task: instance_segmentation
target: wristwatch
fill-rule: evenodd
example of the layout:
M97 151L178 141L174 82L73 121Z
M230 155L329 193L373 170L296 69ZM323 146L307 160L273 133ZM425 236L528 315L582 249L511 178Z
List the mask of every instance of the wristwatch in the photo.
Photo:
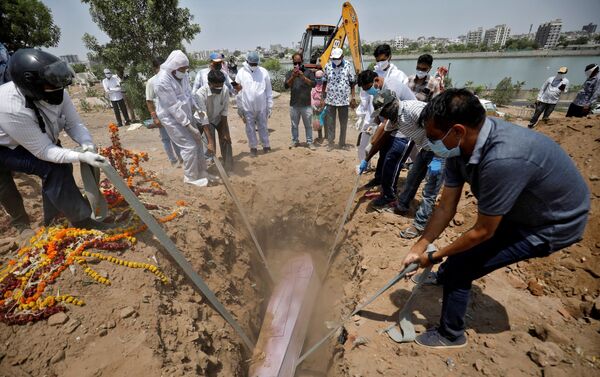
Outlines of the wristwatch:
M434 252L438 250L431 250L433 251L428 251L426 252L428 259L431 262L429 263L436 264L438 263L442 260L438 259L435 259L433 256Z

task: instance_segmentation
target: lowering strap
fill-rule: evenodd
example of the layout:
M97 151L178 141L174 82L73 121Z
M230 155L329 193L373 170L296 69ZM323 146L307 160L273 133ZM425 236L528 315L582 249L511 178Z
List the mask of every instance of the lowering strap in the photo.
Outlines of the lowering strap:
M130 189L117 172L110 164L105 163L100 167L108 178L114 185L129 204L163 246L171 260L175 262L192 284L194 288L200 291L217 311L233 328L238 333L249 352L253 352L254 344L231 314L219 301L216 296L198 274L158 223Z

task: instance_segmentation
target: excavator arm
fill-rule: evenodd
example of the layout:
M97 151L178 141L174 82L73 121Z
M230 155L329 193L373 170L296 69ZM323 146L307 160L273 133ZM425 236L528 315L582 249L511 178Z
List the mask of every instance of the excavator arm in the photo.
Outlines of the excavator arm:
M338 47L342 48L346 39L347 39L353 62L356 73L359 73L363 68L358 18L353 6L348 2L344 2L342 9L342 15L333 36L329 41L328 45L320 58L320 63L321 67L325 66L329 60L332 49Z

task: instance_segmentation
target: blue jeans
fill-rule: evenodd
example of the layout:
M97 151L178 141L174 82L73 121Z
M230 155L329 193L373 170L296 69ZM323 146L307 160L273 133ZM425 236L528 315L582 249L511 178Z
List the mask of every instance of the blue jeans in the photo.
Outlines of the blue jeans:
M308 144L312 144L313 141L311 119L312 121L312 110L311 106L290 106L291 131L292 135L292 142L297 143L299 142L299 135L298 128L301 117L303 122L305 128L306 140Z
M496 270L516 262L536 257L544 257L549 255L550 248L548 244L534 245L523 237L514 224L501 223L496 232L492 238L464 252L448 257L438 270L438 280L443 286L443 299L439 330L441 334L450 340L454 340L463 335L465 328L464 320L470 296L470 292L473 281Z
M76 184L72 172L72 164L68 163L61 164L40 160L23 147L19 145L16 149L11 149L7 147L0 146L0 164L6 170L25 173L39 176L42 180L42 194L44 214L44 222L47 226L56 217L62 212L69 221L74 222L84 220L90 217L91 213L91 208L87 200L83 197ZM13 200L20 200L17 197Z
M422 149L417 153L417 156L412 165L408 173L404 188L398 199L398 208L404 210L408 210L410 203L414 198L422 181L426 176L428 167L434 156L433 152Z
M178 161L182 161L180 154L180 148L172 142L164 127L159 127L160 138L168 158L171 163L175 163Z
M379 150L380 155L378 161L375 175L375 179L381 182L382 196L390 201L396 200L396 189L398 177L404 163L410 154L414 143L406 138L393 137Z
M416 213L413 224L416 229L423 231L434 209L437 197L444 180L444 171L445 159L442 163L442 169L436 172L428 171L426 179L426 183L423 190L422 200Z

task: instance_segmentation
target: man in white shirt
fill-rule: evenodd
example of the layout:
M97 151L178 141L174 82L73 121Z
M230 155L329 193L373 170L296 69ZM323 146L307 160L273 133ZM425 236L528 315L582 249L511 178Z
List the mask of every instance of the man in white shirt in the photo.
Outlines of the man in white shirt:
M208 149L210 153L214 155L216 151L215 142L215 130L218 131L219 143L224 167L226 171L231 171L233 167L233 159L230 134L227 117L228 113L228 90L225 86L226 78L225 74L219 70L213 70L208 73L207 79L208 81L208 86L203 86L195 92L196 102L199 106L195 116L204 129L210 131L206 133L208 141Z
M560 98L561 94L567 92L569 84L569 80L565 76L568 71L567 67L561 67L555 76L549 77L542 86L538 94L534 113L529 123L528 127L533 128L538 121L539 118L542 113L544 114L542 119L545 123L553 111Z
M358 148L358 157L359 161L365 160L366 153L365 149L369 143L371 136L377 128L378 122L372 118L373 108L372 101L374 96L378 94L383 89L388 89L395 93L396 97L401 101L416 100L416 98L412 91L395 76L393 76L387 81L382 77L378 76L377 73L371 70L365 70L358 75L357 84L362 90L360 95L361 101L360 110L364 115L364 120L360 130Z
M162 125L156 113L156 108L155 104L156 96L153 86L153 82L160 70L160 65L164 62L164 58L153 58L153 67L155 74L146 82L146 104L152 118L154 125L158 128L163 146L171 165L181 167L183 161L181 157L180 150L178 146L172 142L166 130Z
M125 119L125 125L130 125L130 120L125 103L120 85L121 81L119 77L115 75L108 69L104 69L105 78L102 82L105 92L111 101L112 107L114 111L118 126L121 127L123 126L120 112L122 112Z
M406 85L408 84L408 76L401 70L396 67L391 61L391 46L387 44L377 45L373 54L376 60L375 68L374 69L378 76L382 77L386 80L389 81L393 78L402 83Z
M44 207L44 222L47 226L62 212L74 227L103 230L111 227L90 218L92 211L89 203L81 194L72 176L72 163L79 162L98 167L105 163L105 158L93 152L95 148L92 138L76 111L69 95L64 89L73 82L74 72L56 56L36 49L20 49L12 56L8 71L13 81L0 86L0 202L16 224L28 228L29 220L23 206L21 197L12 179L11 172L20 172L39 176L42 180L42 195ZM62 148L58 138L63 131L82 147L83 152Z
M195 76L194 83L192 88L192 92L196 93L198 89L204 86L208 85L208 74L211 70L215 70L222 71L225 75L226 78L225 85L230 93L235 93L234 89L232 85L231 80L227 72L227 68L223 66L223 55L216 52L212 52L209 57L211 61L209 67L199 70Z
M264 68L259 66L260 60L258 53L252 50L248 55L242 67L239 71L236 77L236 81L240 84L242 88L236 98L238 108L238 112L244 121L250 149L251 156L257 156L257 150L258 142L256 131L257 129L264 153L268 153L271 150L267 125L267 120L271 114L273 106L272 88L271 81L268 71Z
M328 142L327 151L333 150L335 141L335 118L337 113L340 125L339 148L345 148L349 106L353 109L357 107L355 95L356 74L353 67L348 61L344 60L343 51L341 48L333 48L331 54L331 58L324 67L324 89L325 97L324 101L326 108L325 124L327 128L327 134Z

